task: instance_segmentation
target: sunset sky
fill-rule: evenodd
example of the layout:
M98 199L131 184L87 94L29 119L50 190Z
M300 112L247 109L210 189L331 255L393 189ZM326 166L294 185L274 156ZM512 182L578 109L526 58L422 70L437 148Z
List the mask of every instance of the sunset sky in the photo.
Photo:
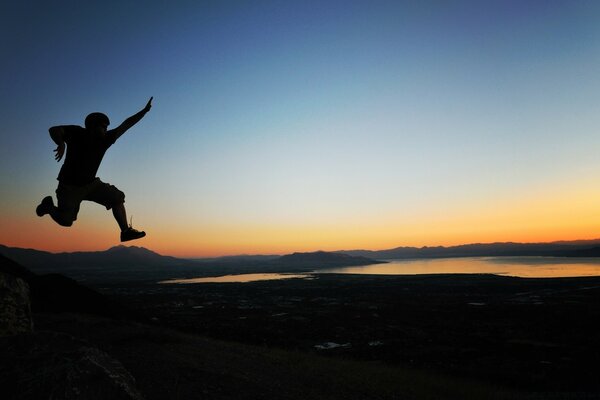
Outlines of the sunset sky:
M98 176L125 191L127 210L136 228L147 231L148 237L131 243L165 254L186 257L324 250L365 249L503 241L544 241L600 238L600 2L596 1L132 1L13 1L0 7L1 85L0 244L54 251L102 250L119 244L119 231L111 213L95 203L84 202L74 227L64 228L35 215L35 207L45 195L54 195L60 164L55 161L48 127L63 124L82 124L86 114L97 110L109 115L113 127L142 108L150 96L155 96L152 111L107 152Z

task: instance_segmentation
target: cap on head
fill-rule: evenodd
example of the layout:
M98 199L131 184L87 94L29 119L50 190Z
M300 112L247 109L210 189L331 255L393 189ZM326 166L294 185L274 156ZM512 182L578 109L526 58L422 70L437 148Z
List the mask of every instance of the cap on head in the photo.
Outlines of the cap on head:
M110 123L109 118L104 114L99 112L95 112L90 114L85 118L85 124L86 128L91 128L96 126L103 125L108 126Z

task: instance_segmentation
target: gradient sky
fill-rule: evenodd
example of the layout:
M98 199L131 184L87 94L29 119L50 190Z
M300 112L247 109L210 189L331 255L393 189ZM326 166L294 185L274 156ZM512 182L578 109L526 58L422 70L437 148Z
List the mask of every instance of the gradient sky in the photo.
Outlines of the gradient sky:
M566 240L600 237L600 1L319 1L98 1L23 1L0 5L1 93L0 244L54 251L101 250L118 244L118 228L110 212L93 203L84 203L74 227L63 228L33 212L43 195L54 194L59 167L46 129L58 124L80 124L90 111L106 112L114 126L143 107L149 96L154 96L154 109L107 152L98 175L126 192L126 206L136 228L146 230L149 236L134 243L167 255L194 256L366 248L379 249L407 245L449 245L469 242Z

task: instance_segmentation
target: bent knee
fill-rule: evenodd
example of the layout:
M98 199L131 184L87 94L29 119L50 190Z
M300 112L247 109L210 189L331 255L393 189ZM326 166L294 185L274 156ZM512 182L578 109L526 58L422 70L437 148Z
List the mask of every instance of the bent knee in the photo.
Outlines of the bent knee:
M107 206L107 209L120 206L124 204L125 202L125 193L115 188L116 189L112 195L112 199L109 206Z
M77 217L72 215L54 215L52 216L55 222L64 227L68 227L72 226Z
M67 227L72 226L75 221L74 219L66 218L53 218L55 222L61 226L63 226Z
M115 196L111 202L109 203L111 204L105 205L105 206L107 210L118 208L122 208L125 202L125 196L121 191L121 195Z
M60 225L64 227L68 227L72 226L76 218L63 217L55 220Z

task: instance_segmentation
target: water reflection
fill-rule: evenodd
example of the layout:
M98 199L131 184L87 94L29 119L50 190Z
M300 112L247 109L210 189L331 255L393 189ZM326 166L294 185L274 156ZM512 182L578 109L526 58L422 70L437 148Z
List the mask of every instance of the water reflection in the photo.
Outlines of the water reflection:
M399 260L392 260L386 264L379 264L356 267L339 268L322 271L332 273L401 275L404 274L441 274L464 273L480 273L521 277L563 277L600 276L600 259L596 258L579 259L547 257L467 257L463 258L427 259Z
M267 273L245 274L185 279L175 279L158 282L166 284L217 283L242 283L269 280L290 279L295 278L312 279L314 274L326 273L385 275L454 274L490 274L529 278L600 276L600 258L578 258L532 257L466 257L460 258L392 260L388 263L354 267L348 267L314 271L308 274Z
M158 282L165 284L179 284L202 283L243 283L268 280L273 280L297 278L310 278L310 275L302 274L289 274L267 273L259 273L255 274L248 274L230 275L215 277L192 278L186 279L175 279Z

